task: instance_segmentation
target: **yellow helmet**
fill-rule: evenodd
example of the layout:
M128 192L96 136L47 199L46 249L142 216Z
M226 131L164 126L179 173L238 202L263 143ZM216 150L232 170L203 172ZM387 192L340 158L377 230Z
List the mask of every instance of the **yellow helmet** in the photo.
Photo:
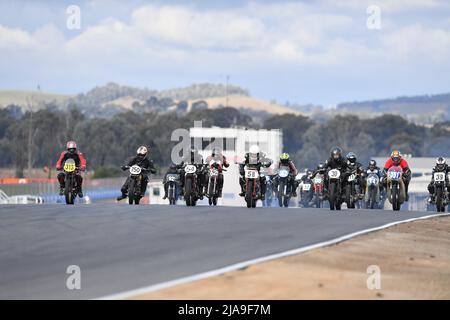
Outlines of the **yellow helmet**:
M280 156L280 160L283 161L288 161L290 157L288 153L282 153Z

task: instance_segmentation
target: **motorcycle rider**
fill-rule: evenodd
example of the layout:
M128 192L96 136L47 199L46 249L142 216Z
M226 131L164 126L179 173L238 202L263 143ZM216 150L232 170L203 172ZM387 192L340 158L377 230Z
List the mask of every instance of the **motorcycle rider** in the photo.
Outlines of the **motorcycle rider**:
M241 187L241 191L240 196L245 196L245 177L244 179L245 171L245 166L253 168L257 170L259 174L261 167L270 167L272 163L272 160L266 157L264 153L260 151L259 145L253 145L249 147L249 152L245 154L244 158L244 162L239 164L239 171L240 175L239 182ZM261 189L261 200L265 200L266 186L266 180L260 175L259 177Z
M364 179L365 175L365 171L363 165L359 162L357 160L356 154L352 152L350 152L346 155L347 163L347 169L344 175L344 183L347 183L347 179L352 173L352 172L356 171L356 182L362 187L360 188L364 187L362 182ZM360 189L360 192L359 197L362 198L362 194Z
M290 158L289 154L287 153L283 153L280 155L280 159L277 167L278 169L283 166L289 168L290 178L289 176L288 182L291 187L293 197L297 197L297 193L296 190L298 186L299 182L298 183L295 179L296 175L297 177L298 171L294 163ZM275 190L278 190L278 182L277 175L274 180L274 186Z
M222 151L218 148L216 147L212 149L212 153L206 159L206 165L210 165L211 161L215 161L220 163L217 168L219 173L218 178L218 189L219 197L223 196L222 195L223 185L224 181L223 172L223 167L228 168L230 164L228 163L226 158L222 153Z
M432 204L436 203L435 202L435 198L434 177L434 173L438 172L442 172L446 174L445 175L447 190L450 194L450 186L448 174L450 173L450 166L446 163L446 159L443 157L438 157L436 160L436 164L433 168L432 171L431 180L428 186L429 195L428 202Z
M316 168L311 175L311 179L314 179L317 174L321 174L321 175L325 176L326 170L326 163L319 163Z
M377 165L377 163L374 159L370 160L368 166L366 170L366 173L374 173L381 177L381 170Z
M369 162L368 166L365 170L365 177L367 177L371 174L373 174L377 175L381 182L382 174L382 172L380 168L377 166L377 162L375 160L371 159ZM367 183L366 179L362 179L363 189L364 194L366 190ZM383 186L382 184L379 184L379 189L380 193L381 193Z
M299 181L303 183L309 181L311 181L313 178L314 172L312 170L308 169L307 169L300 179Z
M181 169L180 166L179 166L175 164L171 164L168 169L166 173L163 178L164 193L163 200L167 199L168 195L168 187L169 185L167 183L167 175L172 174L180 174ZM180 187L181 185L181 180L180 182Z
M306 169L305 173L301 176L301 178L296 181L296 190L300 184L301 183L302 185L307 184L313 184L312 180L313 178L314 171L310 170L311 169ZM314 191L313 188L310 188L309 193L311 197ZM299 191L302 192L302 190Z
M384 178L383 180L383 184L385 184L386 189L387 187L387 179L385 178L388 170L392 167L395 166L399 166L402 168L403 172L402 179L404 183L405 187L405 191L406 197L405 201L407 202L409 199L408 189L409 183L411 179L411 171L409 167L408 162L404 159L402 157L401 153L396 149L394 149L391 153L390 157L386 162L384 166L383 173Z
M325 162L325 166L326 172L333 169L337 169L341 171L341 173L344 173L347 168L347 162L345 158L344 158L342 154L342 150L340 147L334 146L330 151L330 158ZM328 175L325 175L325 182L324 186L326 190L327 193L329 188L329 180Z
M77 145L75 141L68 141L66 145L67 150L62 152L56 164L56 170L61 171L64 165L65 161L72 158L75 162L76 167L75 176L78 188L78 195L81 199L83 197L82 186L83 179L80 172L85 171L86 167L86 160L81 152L77 150ZM59 195L63 195L65 186L65 172L60 172L57 176L58 181L60 185Z
M202 156L199 152L197 148L191 148L189 154L183 157L180 167L183 168L187 164L192 164L196 166L198 170L197 178L199 197L201 201L206 192L205 190L206 186L206 177L204 164L204 160ZM184 185L185 175L183 170L181 173L181 188L184 189Z
M152 160L148 159L147 154L148 156L148 148L144 146L140 146L137 150L136 155L129 159L126 165L121 166L121 169L125 171L129 167L136 165L144 169L147 169L150 173L155 174L156 170ZM125 182L121 188L121 196L117 197L117 201L124 200L127 196L128 190L128 185L130 181L130 177L128 176ZM141 195L145 195L146 190L148 182L148 172L142 171L143 180L141 184Z

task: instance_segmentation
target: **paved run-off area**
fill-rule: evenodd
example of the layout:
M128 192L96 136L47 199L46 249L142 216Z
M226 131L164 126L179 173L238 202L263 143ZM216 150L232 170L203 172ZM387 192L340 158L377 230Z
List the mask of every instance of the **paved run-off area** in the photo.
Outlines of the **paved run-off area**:
M297 209L259 208L255 209L222 207L213 208L207 207L133 206L109 204L105 205L82 205L70 207L61 205L21 206L0 206L0 298L65 298L69 299L95 298L156 284L212 270L240 262L333 239L347 234L401 220L430 215L426 212L403 212L359 210L344 210L336 214L324 209ZM69 276L66 272L69 265L78 265L81 271L81 290L67 290L66 281ZM365 261L356 272L364 274L368 264L373 262ZM430 251L430 256L434 254L437 263L444 253ZM406 264L421 260L408 260L420 258L409 254ZM340 278L343 274L330 272L328 276ZM262 264L249 267L249 271L260 269ZM382 273L382 287L385 282L383 277L384 267L380 265ZM324 287L332 284L326 283L314 285ZM337 257L329 262L345 260ZM375 260L374 264L381 264L381 260ZM309 252L297 257L306 257ZM347 243L332 247L339 248ZM428 268L433 270L433 263Z

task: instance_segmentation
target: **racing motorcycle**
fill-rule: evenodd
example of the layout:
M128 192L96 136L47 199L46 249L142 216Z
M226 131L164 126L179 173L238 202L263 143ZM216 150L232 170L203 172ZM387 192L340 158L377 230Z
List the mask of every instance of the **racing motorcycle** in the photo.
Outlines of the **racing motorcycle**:
M379 208L380 192L380 179L377 173L370 172L367 177L366 180L365 201L367 210L368 209L374 209Z
M445 172L436 172L433 174L435 199L436 208L437 212L445 212L445 208L449 203L449 195L447 191L446 179L446 175Z
M323 202L325 197L324 194L324 178L323 174L318 174L317 173L313 180L313 189L314 187L313 194L313 203L315 204L316 208L322 208L323 206Z
M329 189L328 187L329 194L328 198L330 206L330 210L341 210L341 206L342 200L341 198L342 190L341 184L342 185L341 171L338 169L331 169L328 171L328 175L329 183L328 181Z
M245 174L245 200L248 208L255 208L258 199L260 199L261 186L260 185L260 176L258 170L255 168L245 166L244 170Z
M285 166L281 166L278 170L277 177L276 176L277 181L276 186L277 184L277 195L279 207L287 207L289 206L289 202L292 195L292 187L290 181L291 177L289 167Z
M263 202L263 206L266 207L271 207L272 205L274 194L274 187L273 176L269 175L266 171L262 170L260 172L261 179L262 178L266 180L266 192L265 199Z
M312 180L308 178L300 184L300 197L299 206L306 208L309 207L312 201L313 197L313 192L314 188Z
M193 164L186 164L183 169L185 174L184 175L185 182L184 183L184 199L187 206L195 206L200 196L200 192L198 182L198 176L199 172L203 169L203 166L197 166Z
M360 186L358 182L358 177L357 168L352 168L354 169L349 169L349 171L347 171L345 185L345 201L349 209L354 209L355 207L360 208L359 197L359 192Z
M124 169L129 169L128 197L128 201L129 205L134 205L132 204L139 205L141 198L145 195L141 194L142 187L142 183L144 183L144 173L149 172L149 169L143 168L138 165L133 165L131 166L125 166Z
M72 159L67 159L64 164L63 169L65 176L65 184L64 193L66 204L71 205L73 205L78 192L77 193L78 188L77 184L76 177L75 178L77 168L76 167L75 161Z
M403 175L403 169L399 166L392 166L387 172L387 196L389 201L392 205L394 211L399 211L406 198L405 187L402 177Z
M221 190L219 190L219 185L218 187L220 173L219 170L222 166L222 162L217 160L211 160L209 164L208 171L208 185L207 190L208 190L207 194L209 205L213 205L216 206L217 204L217 200L222 196L221 194ZM226 171L226 169L222 169L222 171Z
M180 193L180 175L177 173L171 173L166 175L166 182L168 185L168 194L169 204L171 205L175 205Z

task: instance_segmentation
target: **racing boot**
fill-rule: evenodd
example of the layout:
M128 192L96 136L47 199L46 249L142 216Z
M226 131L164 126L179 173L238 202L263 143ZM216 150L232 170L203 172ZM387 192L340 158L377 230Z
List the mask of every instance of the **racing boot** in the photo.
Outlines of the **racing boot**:
M168 185L166 184L164 184L164 195L162 199L165 200L168 198Z
M127 194L123 192L122 192L121 196L117 197L117 199L115 200L120 201L124 199L127 198Z
M244 197L245 195L244 184L240 184L241 189L241 193L240 191L239 196Z
M60 186L59 194L60 196L64 195L64 186Z

